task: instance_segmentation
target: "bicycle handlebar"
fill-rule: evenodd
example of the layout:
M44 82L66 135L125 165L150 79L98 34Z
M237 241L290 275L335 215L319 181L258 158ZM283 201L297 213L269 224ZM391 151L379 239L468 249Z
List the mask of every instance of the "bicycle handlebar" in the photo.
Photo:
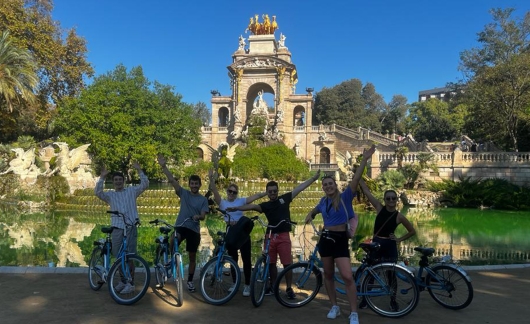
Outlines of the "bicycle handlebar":
M126 215L118 211L107 211L105 212L111 214L115 215L110 217L121 217L126 225L133 226L140 226L141 224L141 223L139 219L140 218L136 218L134 224L131 224L126 221L127 218L124 216Z

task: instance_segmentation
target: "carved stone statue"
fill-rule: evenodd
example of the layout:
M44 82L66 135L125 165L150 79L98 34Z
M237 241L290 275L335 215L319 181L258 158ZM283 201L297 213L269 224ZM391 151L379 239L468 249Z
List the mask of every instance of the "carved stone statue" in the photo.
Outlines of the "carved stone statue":
M283 109L278 109L277 116L276 114L276 119L278 123L283 123L284 116L284 112Z
M287 49L286 45L285 47L285 42L286 36L281 33L280 36L278 43L278 48L282 48Z
M263 90L262 90L258 92L258 99L253 105L253 109L251 112L251 114L265 114L266 116L268 108L266 103L264 99L263 98Z
M241 122L241 114L239 110L236 105L236 107L234 109L234 119L236 123Z
M246 45L245 40L246 39L241 36L243 35L240 35L239 40L239 45L238 50L244 50L244 49Z
M300 145L297 141L294 146L294 150L297 157L301 156L300 155Z
M327 135L325 131L321 132L323 133L319 133L319 141L323 141L327 140Z
M12 151L16 153L16 157L9 162L9 167L6 171L0 174L6 174L10 172L17 174L24 174L29 172L30 168L34 165L35 157L34 148L25 151L21 148L13 148Z

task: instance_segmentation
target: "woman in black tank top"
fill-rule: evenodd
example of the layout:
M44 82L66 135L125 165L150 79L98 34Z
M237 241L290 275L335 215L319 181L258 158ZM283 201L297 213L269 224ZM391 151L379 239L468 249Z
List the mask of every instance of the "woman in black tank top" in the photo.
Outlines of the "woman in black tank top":
M396 262L398 255L397 243L398 243L407 239L416 234L414 227L407 218L396 209L398 196L395 190L386 190L384 194L385 205L381 204L371 193L365 182L361 180L360 184L363 191L373 206L375 207L377 214L374 226L373 237L373 241L381 244L381 247L377 256L383 261ZM400 237L396 237L394 233L399 224L401 224L409 231L404 235Z

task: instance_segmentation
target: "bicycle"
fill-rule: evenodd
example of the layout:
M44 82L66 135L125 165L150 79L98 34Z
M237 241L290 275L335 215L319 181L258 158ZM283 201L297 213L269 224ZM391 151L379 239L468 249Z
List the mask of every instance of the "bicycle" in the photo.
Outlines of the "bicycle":
M415 278L416 283L419 288L420 292L427 290L432 298L438 303L444 307L454 310L462 309L470 305L473 299L473 289L470 278L466 271L456 264L452 262L451 256L447 255L439 260L435 260L436 263L430 267L428 258L434 254L435 248L414 247L414 251L421 253L421 258L419 262L419 266Z
M220 305L224 304L233 298L238 291L241 281L241 272L237 263L230 257L226 255L225 238L230 226L228 221L225 231L218 231L217 246L212 257L204 266L201 270L199 283L202 296L209 303L215 305ZM226 215L230 218L230 216L225 210L216 209Z
M277 227L284 222L287 222L292 225L296 225L297 223L286 220L282 220L276 226L267 225L257 216L250 218L254 221L258 221L262 226L266 228L264 247L262 251L262 255L257 259L253 269L250 281L250 294L252 303L255 307L259 307L263 302L265 294L267 288L270 288L269 268L270 262L269 249L271 238L271 230Z
M397 264L388 262L379 263L370 256L381 247L378 243L361 243L360 246L366 253L361 265L354 274L354 279L357 290L357 295L366 299L368 306L376 313L382 316L394 318L405 316L414 310L419 300L419 292L414 280L414 275L406 268ZM295 263L285 268L278 277L274 290L276 299L284 306L291 308L302 307L315 298L322 286L322 272L320 268L321 261L317 255L318 247L316 244L307 261ZM280 292L279 285L282 279L290 270L293 274L293 287L296 298L290 299ZM318 239L324 231L318 231L315 226L311 223ZM340 283L345 283L335 273L335 280ZM337 287L337 293L346 294L345 290Z
M148 288L150 280L150 272L149 267L146 261L138 255L133 253L128 253L127 246L127 232L133 226L139 226L138 218L134 224L130 224L124 214L117 211L106 211L116 217L121 217L125 224L126 228L123 232L123 243L113 264L110 263L111 253L111 234L115 227L104 227L100 230L106 234L106 238L93 242L94 246L89 263L89 269L88 274L90 287L94 290L99 290L103 284L108 282L109 292L112 298L119 304L126 305L130 305L140 300L145 294ZM124 284L129 291L122 293ZM131 284L132 288L127 288L127 284Z
M177 294L176 298L177 306L182 306L183 302L183 289L184 267L182 259L182 255L179 250L179 244L176 230L176 226L170 224L163 220L157 219L148 222L156 226L160 224L164 224L164 226L160 226L159 229L161 235L155 239L155 243L157 244L154 263L154 269L156 281L156 288L161 289L164 287L167 280L172 278L176 284ZM173 232L173 249L170 255L169 233Z

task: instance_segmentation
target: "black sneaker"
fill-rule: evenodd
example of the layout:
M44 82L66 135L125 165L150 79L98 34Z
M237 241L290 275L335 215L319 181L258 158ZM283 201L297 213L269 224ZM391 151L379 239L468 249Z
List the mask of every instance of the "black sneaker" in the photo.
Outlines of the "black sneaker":
M273 295L273 293L271 289L270 288L266 288L264 295L269 296Z
M189 292L195 292L195 290L196 290L194 285L192 281L188 281L187 283L187 287Z
M289 299L291 299L291 300L296 298L296 296L292 288L287 288L286 292L288 300Z
M368 307L367 302L365 298L362 298L361 301L358 306L359 309L367 309Z

